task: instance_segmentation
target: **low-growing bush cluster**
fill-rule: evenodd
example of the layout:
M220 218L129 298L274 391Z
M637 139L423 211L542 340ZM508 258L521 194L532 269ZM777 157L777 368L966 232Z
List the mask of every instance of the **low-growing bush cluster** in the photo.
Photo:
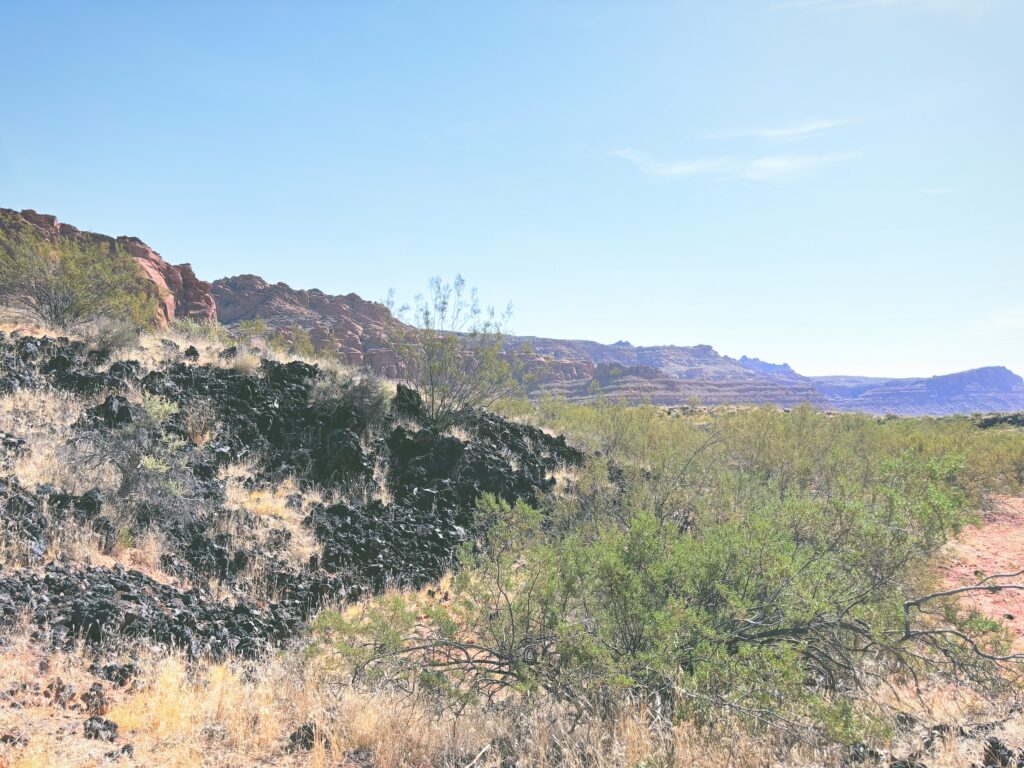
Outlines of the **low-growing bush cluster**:
M941 548L976 518L977 506L996 493L1019 493L1024 476L1024 433L1017 429L984 430L968 419L888 419L763 408L682 415L655 408L549 402L518 410L587 448L593 458L564 481L564 491L537 507L483 496L477 508L487 534L462 549L459 571L444 601L412 602L399 596L369 604L362 612L328 612L320 617L318 650L330 653L356 684L415 692L453 711L542 699L559 701L579 718L608 717L641 705L655 723L687 721L710 727L724 719L818 743L853 743L890 732L895 714L872 698L881 685L937 680L999 695L1011 689L1021 668L1002 625L963 607L935 583Z

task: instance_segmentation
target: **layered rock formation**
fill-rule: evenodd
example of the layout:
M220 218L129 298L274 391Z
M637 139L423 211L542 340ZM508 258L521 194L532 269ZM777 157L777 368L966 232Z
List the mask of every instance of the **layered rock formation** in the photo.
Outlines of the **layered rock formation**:
M315 348L336 354L351 365L370 368L381 375L395 377L402 369L402 364L387 341L398 323L384 305L364 300L355 294L333 296L318 290L297 290L283 283L270 284L256 275L241 275L215 281L211 286L220 322L232 325L248 320L263 320L270 328L277 329L298 326L309 332Z
M809 382L782 382L741 365L738 361L722 355L708 345L684 346L664 345L643 347L620 341L610 345L581 340L561 340L533 337L513 337L508 340L508 348L528 347L538 357L548 361L555 374L537 377L537 386L541 391L575 400L607 397L666 405L682 405L695 398L707 406L732 403L773 404L788 407L808 402L822 407L825 399Z
M814 379L819 389L830 391L829 402L839 410L895 413L905 415L937 415L974 412L991 412L1024 410L1024 379L1002 366L994 366L927 378L911 378L884 380L865 385L861 378L853 390L838 394L836 380L843 377L829 377L820 382Z
M138 238L123 236L115 238L106 235L84 231L59 221L55 216L38 213L30 209L19 212L0 208L0 230L31 227L33 232L46 240L63 239L101 246L113 252L117 248L124 249L137 263L142 273L152 284L153 294L158 300L159 321L164 324L175 318L189 318L203 322L217 322L216 304L210 290L210 284L197 278L189 264L172 265L163 260L160 255Z
M742 365L788 385L810 386L822 396L827 407L837 410L906 415L945 415L958 413L989 412L1024 410L1024 379L1002 366L986 367L926 378L898 378L843 376L806 377L798 374L787 364L772 364L753 358L742 357L740 361Z

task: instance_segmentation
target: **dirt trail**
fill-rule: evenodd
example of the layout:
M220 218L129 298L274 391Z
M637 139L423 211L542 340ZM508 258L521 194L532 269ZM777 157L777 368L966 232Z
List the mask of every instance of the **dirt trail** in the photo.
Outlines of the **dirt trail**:
M1012 573L1024 568L1024 498L1003 497L996 500L991 510L984 515L982 526L965 528L960 539L949 548L950 559L944 568L944 583L950 588L977 583L980 578L998 573ZM985 592L969 593L963 597L965 604L972 605L991 617L1002 620L1015 636L1015 649L1024 651L1024 591L1006 590L999 592ZM1024 582L1022 577L1008 581L1019 583Z

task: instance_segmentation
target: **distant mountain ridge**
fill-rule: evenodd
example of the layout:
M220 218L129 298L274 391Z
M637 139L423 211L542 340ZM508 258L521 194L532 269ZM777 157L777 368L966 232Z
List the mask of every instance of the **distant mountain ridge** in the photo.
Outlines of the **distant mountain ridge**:
M931 377L897 378L846 376L827 376L809 377L798 374L787 364L773 364L744 356L739 360L744 366L787 381L809 383L826 398L827 406L839 410L922 415L938 415L950 413L1011 411L1024 408L1024 379L1003 366L991 366Z
M812 377L801 375L786 363L776 364L745 355L737 360L720 354L709 345L681 346L670 345L636 346L622 340L612 343L513 335L506 340L508 350L530 349L524 356L535 394L550 394L574 400L587 400L602 396L672 406L685 405L696 400L705 405L772 403L787 408L806 402L823 409L905 415L940 415L957 413L1024 411L1024 379L1004 367L993 366L926 378L893 378L842 376ZM46 215L0 209L0 228L30 226L44 237L78 238L128 249L161 298L161 321L184 317L230 325L261 318L272 330L298 326L308 331L317 349L334 354L351 365L369 368L384 376L396 377L404 367L388 341L401 324L383 304L365 300L353 293L337 297L316 289L299 290L282 283L272 284L255 275L238 275L208 283L197 279L189 265L171 266L138 238L115 238L81 231Z
M928 378L810 377L797 373L787 364L775 364L744 356L738 360L722 355L708 345L682 346L669 345L635 346L625 341L608 344L587 340L569 340L530 336L508 336L505 348L523 354L532 377L533 394L549 394L579 401L607 397L672 406L684 405L696 400L705 405L744 404L775 404L785 408L807 403L823 409L905 415L939 415L976 412L1000 412L1024 410L1024 380L1004 367L989 367ZM296 290L282 283L271 285L253 275L215 280L213 290L221 320L229 325L257 317L277 329L297 324L309 331L317 347L334 352L353 365L364 365L386 376L394 376L401 365L388 345L388 329L398 322L383 305L363 300L356 295L332 296L317 290Z

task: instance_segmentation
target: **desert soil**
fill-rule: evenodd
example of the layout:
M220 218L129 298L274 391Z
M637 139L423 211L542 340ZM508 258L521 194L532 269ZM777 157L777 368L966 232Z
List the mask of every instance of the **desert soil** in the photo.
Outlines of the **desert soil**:
M1013 573L1024 569L1024 498L1003 497L995 500L990 510L984 513L981 526L967 528L949 550L950 558L944 569L944 583L950 588L974 584L984 577L1002 573ZM987 615L1003 621L1015 636L1015 650L1024 651L1024 590L1003 590L998 592L976 592L963 595L963 600ZM1024 583L1023 577L1004 580L1004 582Z

